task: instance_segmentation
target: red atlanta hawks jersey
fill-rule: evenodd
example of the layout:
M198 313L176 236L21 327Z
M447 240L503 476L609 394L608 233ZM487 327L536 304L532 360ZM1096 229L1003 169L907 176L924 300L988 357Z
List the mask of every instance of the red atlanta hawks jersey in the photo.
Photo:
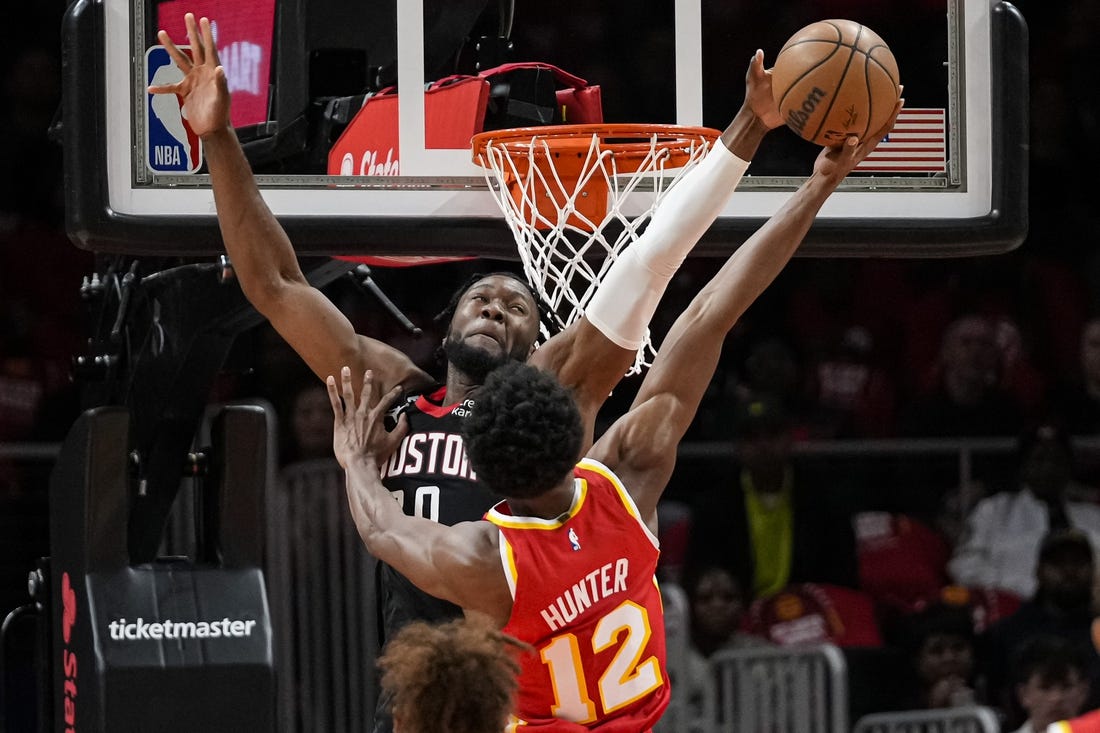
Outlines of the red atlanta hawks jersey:
M659 552L657 540L643 522L634 503L616 476L600 463L585 458L575 468L575 496L568 513L554 520L512 516L505 501L488 511L486 518L499 527L501 556L514 601L511 617L503 631L534 646L535 653L523 655L517 709L509 731L554 732L597 730L606 733L636 733L649 730L660 718L669 701L663 611L655 574Z

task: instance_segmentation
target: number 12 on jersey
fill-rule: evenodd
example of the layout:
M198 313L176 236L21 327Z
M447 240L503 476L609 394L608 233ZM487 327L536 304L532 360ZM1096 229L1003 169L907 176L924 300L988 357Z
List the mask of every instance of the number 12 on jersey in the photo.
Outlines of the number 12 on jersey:
M663 684L659 661L655 657L641 658L652 632L646 609L628 599L605 615L597 623L591 638L592 653L599 653L619 643L618 649L598 682L599 704L603 714L611 713L645 696ZM549 668L555 699L552 713L555 717L583 724L595 721L597 717L596 703L589 696L578 638L573 633L565 633L555 637L540 650L541 661Z

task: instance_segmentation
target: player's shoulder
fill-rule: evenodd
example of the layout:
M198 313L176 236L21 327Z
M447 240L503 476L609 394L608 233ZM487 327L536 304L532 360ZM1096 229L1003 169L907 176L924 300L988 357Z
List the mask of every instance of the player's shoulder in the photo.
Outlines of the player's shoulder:
M574 468L574 475L588 479L594 479L603 484L608 484L614 486L621 486L622 482L614 470L598 458L591 455L588 455L579 460Z
M384 419L384 423L387 429L392 430L396 425L402 414L408 415L411 419L411 417L422 411L418 407L418 402L425 398L426 393L430 394L433 390L424 392L418 391L404 393L394 401L387 412Z

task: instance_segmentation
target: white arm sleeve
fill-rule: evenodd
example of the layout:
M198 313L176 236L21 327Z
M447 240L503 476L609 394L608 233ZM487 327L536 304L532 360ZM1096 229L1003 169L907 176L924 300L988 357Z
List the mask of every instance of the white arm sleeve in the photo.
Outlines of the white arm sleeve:
M587 319L612 342L625 349L636 350L644 343L648 325L669 282L688 254L724 207L749 166L718 141L699 165L680 180L666 195L643 234L612 265L585 312Z

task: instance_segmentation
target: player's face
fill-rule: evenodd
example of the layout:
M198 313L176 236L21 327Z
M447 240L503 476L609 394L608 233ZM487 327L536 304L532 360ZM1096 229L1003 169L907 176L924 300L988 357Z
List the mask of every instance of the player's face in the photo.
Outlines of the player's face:
M457 348L467 352L474 352L498 365L510 360L525 361L531 351L538 334L538 311L532 296L521 283L507 276L489 276L477 282L461 296L451 323L447 338L448 354Z

